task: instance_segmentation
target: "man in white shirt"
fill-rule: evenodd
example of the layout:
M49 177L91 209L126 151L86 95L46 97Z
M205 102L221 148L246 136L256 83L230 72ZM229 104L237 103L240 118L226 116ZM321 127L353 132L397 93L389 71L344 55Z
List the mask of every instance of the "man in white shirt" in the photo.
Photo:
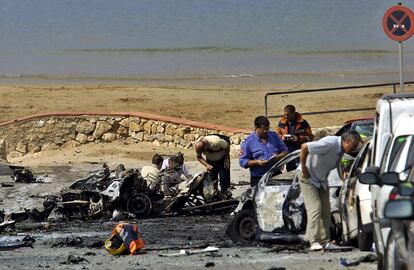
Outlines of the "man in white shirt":
M177 168L176 175L180 177L182 176L183 174L186 179L190 179L193 177L192 176L189 172L188 168L187 167L184 163L184 155L180 152L179 151L176 155L172 156L169 158L164 160L161 167L161 171L163 170L170 169L170 159L172 159L175 161L174 162L173 166L177 166Z
M301 149L299 170L302 170L298 174L299 182L304 199L305 206L307 213L307 225L305 238L309 241L311 250L320 250L324 248L328 249L334 246L330 241L331 210L330 209L329 190L327 178L331 170L335 168L340 161L344 153L350 154L356 151L361 142L361 136L355 131L350 131L340 136L327 136L315 142L310 142L302 144Z

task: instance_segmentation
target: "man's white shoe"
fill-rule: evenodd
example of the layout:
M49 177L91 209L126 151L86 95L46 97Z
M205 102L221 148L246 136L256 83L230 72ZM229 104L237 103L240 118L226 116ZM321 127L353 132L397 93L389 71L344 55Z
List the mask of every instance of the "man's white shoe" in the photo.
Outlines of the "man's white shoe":
M322 248L322 245L319 243L316 242L312 244L310 248L311 251L315 251L322 250L323 246Z
M333 250L340 249L341 247L329 242L326 244L325 243L324 249L329 250Z

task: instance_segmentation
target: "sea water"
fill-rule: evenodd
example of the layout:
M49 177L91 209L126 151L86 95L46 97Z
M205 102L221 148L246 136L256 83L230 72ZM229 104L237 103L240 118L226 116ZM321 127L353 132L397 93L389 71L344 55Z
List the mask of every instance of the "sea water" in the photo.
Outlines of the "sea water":
M103 81L190 80L245 79L282 81L288 78L312 78L318 80L329 78L357 81L369 77L371 82L398 81L398 43L387 38L382 29L382 17L387 8L397 3L393 1L377 0L320 0L314 1L302 0L121 0L0 0L0 81L38 80L42 81L53 80ZM406 79L414 78L414 38L404 43ZM404 3L414 10L414 2Z

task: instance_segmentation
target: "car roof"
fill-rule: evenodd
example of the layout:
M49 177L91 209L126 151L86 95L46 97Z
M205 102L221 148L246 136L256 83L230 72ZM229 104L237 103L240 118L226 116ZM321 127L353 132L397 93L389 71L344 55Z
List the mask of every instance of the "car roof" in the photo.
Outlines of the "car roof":
M350 124L357 121L365 121L369 122L374 121L374 117L361 117L359 118L352 118L346 121L345 121L344 125Z

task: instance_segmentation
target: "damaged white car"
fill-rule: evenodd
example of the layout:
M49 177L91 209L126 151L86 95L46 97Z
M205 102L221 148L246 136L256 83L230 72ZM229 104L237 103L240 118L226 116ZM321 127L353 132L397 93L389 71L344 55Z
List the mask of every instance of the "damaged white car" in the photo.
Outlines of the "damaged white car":
M234 242L244 243L248 243L256 240L281 244L293 244L302 243L307 221L306 212L302 195L295 171L280 173L285 167L286 163L299 158L300 149L289 154L274 165L261 179L256 187L249 188L243 195L238 206L232 214L231 219L228 225L227 233ZM338 172L335 168L328 177L330 189L332 219L331 234L334 239L341 234L338 230L340 221L338 211L337 204L339 192L342 183L339 178Z

